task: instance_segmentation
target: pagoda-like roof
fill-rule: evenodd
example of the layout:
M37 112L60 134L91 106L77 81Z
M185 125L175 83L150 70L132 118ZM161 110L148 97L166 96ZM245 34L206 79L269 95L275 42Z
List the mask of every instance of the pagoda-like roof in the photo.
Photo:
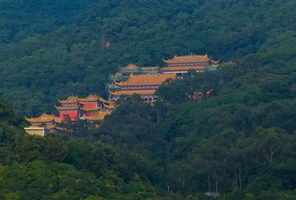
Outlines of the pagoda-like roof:
M177 63L186 63L203 62L210 62L210 60L208 56L209 55L189 55L187 56L175 56L171 59L165 60L163 61L168 64Z
M43 114L37 117L26 118L26 122L27 121L31 123L45 123L55 121L55 118L57 118L53 115L47 114Z
M78 103L79 98L76 96L71 96L67 97L67 98L63 100L59 100L59 101L61 104L65 104Z
M91 102L96 101L103 100L103 98L99 96L95 95L90 95L84 98L79 98L79 102L86 102L84 101L88 102Z
M101 121L105 119L105 117L109 115L110 114L109 112L97 111L98 112L94 113L90 116L85 116L81 117L82 120L95 121Z
M142 96L153 96L156 92L157 91L153 89L151 90L123 90L113 91L112 90L111 95L116 96L131 96L136 94Z
M176 79L176 75L174 74L158 74L156 75L133 75L129 76L128 80L126 81L116 83L116 85L121 86L139 85L160 85L166 81L169 80L174 79L172 80Z
M67 106L56 106L56 109L59 110L78 110L79 108L79 106L77 105L71 105Z

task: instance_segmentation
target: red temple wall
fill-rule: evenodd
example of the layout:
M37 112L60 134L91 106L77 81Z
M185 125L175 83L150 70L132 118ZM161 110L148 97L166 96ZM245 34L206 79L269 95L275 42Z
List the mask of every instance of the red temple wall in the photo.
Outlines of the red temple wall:
M86 109L96 109L98 106L97 102L84 102L82 103L81 103L83 108Z
M79 116L79 111L75 110L71 111L61 111L59 112L59 116L60 120L64 121L70 118L71 121L77 121Z

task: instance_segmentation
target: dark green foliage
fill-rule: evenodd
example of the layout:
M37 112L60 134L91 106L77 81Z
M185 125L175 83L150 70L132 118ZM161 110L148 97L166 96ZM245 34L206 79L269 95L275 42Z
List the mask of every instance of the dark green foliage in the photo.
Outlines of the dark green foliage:
M24 122L13 114L8 107L0 104L0 199L11 200L41 199L124 200L189 199L193 200L208 199L206 192L220 192L220 199L264 200L269 199L295 199L296 179L296 135L296 102L295 17L294 10L296 3L291 0L223 0L179 0L161 1L99 0L25 1L1 0L0 5L0 92L7 101L12 104L18 113L34 114L51 110L57 98L75 94L83 95L93 92L106 94L105 87L110 75L120 66L132 63L149 65L162 64L162 59L178 54L207 53L219 60L229 61L216 71L209 71L202 74L190 73L183 79L162 86L158 93L161 99L153 106L144 105L137 96L128 99L105 121L99 130L76 129L81 138L72 138L52 136L43 139L24 136L21 128ZM211 94L195 101L190 97L197 92L206 93L211 90Z
M81 0L70 1L68 0L56 1L45 0L41 1L0 1L0 24L1 28L0 67L0 76L1 80L0 91L15 107L18 113L34 114L52 110L52 106L58 98L74 94L83 95L94 92L105 95L105 86L110 76L118 67L131 63L150 65L155 64L162 64L162 59L178 54L207 53L216 59L221 60L245 61L244 69L252 67L264 69L262 65L276 64L277 71L281 71L286 63L294 60L295 48L294 24L295 16L291 8L295 7L295 3L291 0L259 1L234 1L230 0L222 1L215 0L207 1L202 0L140 1Z

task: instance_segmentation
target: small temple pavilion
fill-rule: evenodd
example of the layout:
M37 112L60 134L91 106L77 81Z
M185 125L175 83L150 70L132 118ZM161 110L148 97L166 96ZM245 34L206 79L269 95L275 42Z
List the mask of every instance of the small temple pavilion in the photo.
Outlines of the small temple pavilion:
M79 98L74 96L71 96L64 100L59 100L59 105L55 107L57 109L59 113L58 117L62 122L66 121L70 121L74 122L78 121L81 115L81 107L79 103Z
M99 123L104 120L105 117L111 113L111 112L115 107L116 106L114 102L108 101L104 99L101 97L94 95L90 95L84 98L79 98L79 103L81 106L82 115L80 118L81 120L85 120L89 122L98 124Z
M176 75L174 74L157 74L153 75L152 74L148 75L130 75L127 81L117 82L113 83L115 89L111 91L110 92L110 99L116 101L122 96L131 96L135 94L140 95L143 100L147 103L154 103L156 99L155 93L160 86L167 81L176 79Z
M59 122L58 118L56 116L47 114L42 114L41 116L35 117L26 118L26 121L30 123L30 126L25 128L25 131L30 135L45 136L46 134L55 132L58 124Z
M32 125L30 126L39 127L45 127L47 129L52 130L50 129L55 129L57 124L57 120L56 116L48 114L43 114L37 117L26 118L26 121L30 123Z
M160 69L160 73L167 74L171 73L176 74L182 74L187 73L190 71L203 72L209 68L210 66L218 64L217 63L217 62L212 60L207 56L209 55L190 55L186 56L176 56L171 59L165 60L164 61L165 65L167 66Z
M94 95L90 95L84 98L79 98L78 101L83 111L87 111L86 112L95 110L102 109L104 108L104 104L105 100L102 98L98 96Z

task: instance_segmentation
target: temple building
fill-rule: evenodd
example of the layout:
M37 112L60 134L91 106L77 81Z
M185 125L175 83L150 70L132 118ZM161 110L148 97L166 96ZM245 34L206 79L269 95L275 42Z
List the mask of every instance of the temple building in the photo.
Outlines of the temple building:
M79 104L81 105L82 115L80 118L81 120L85 120L90 123L94 124L97 126L103 121L106 116L110 114L113 109L115 108L115 104L112 103L114 102L110 102L105 100L101 97L94 95L90 95L84 98L79 98Z
M79 98L74 96L71 96L67 98L67 99L59 101L59 105L55 107L57 109L59 113L58 117L60 121L64 122L66 121L70 121L74 122L78 121L81 115L81 106L79 103Z
M182 74L187 73L190 71L203 72L219 64L215 61L211 60L208 56L209 55L191 55L187 56L176 56L171 59L165 60L164 61L166 65L167 66L160 69L160 73L167 74L171 74L169 73L176 74Z
M43 127L49 130L54 130L56 128L58 120L56 117L56 116L48 114L43 114L37 117L26 118L26 121L30 123L31 126L36 127Z
M99 111L95 111L88 115L84 115L79 119L83 120L87 121L86 122L94 127L99 127L101 123L107 116L111 114L111 112L103 111L97 110Z
M26 118L26 121L30 123L30 126L25 128L25 132L30 135L40 136L44 136L47 134L54 133L56 130L59 120L53 115L46 114L42 114L41 116L36 117Z
M68 97L68 98L64 100L60 100L59 103L60 105L56 107L59 112L58 118L59 118L61 122L66 122L67 120L69 121L76 122L79 120L85 120L95 122L101 121L106 115L111 113L111 112L116 106L115 102L111 101L108 101L99 96L94 95L90 95L88 96L83 98L73 97Z
M147 103L153 104L157 98L155 94L157 90L161 85L167 81L176 79L176 75L174 74L157 74L153 75L130 75L127 81L117 82L113 83L114 87L113 86L114 89L110 91L110 99L116 101L122 96L131 96L135 94L139 95Z
M103 109L105 100L102 98L98 96L94 95L90 95L84 98L79 98L78 101L81 106L82 110L85 111L90 111L94 110Z

